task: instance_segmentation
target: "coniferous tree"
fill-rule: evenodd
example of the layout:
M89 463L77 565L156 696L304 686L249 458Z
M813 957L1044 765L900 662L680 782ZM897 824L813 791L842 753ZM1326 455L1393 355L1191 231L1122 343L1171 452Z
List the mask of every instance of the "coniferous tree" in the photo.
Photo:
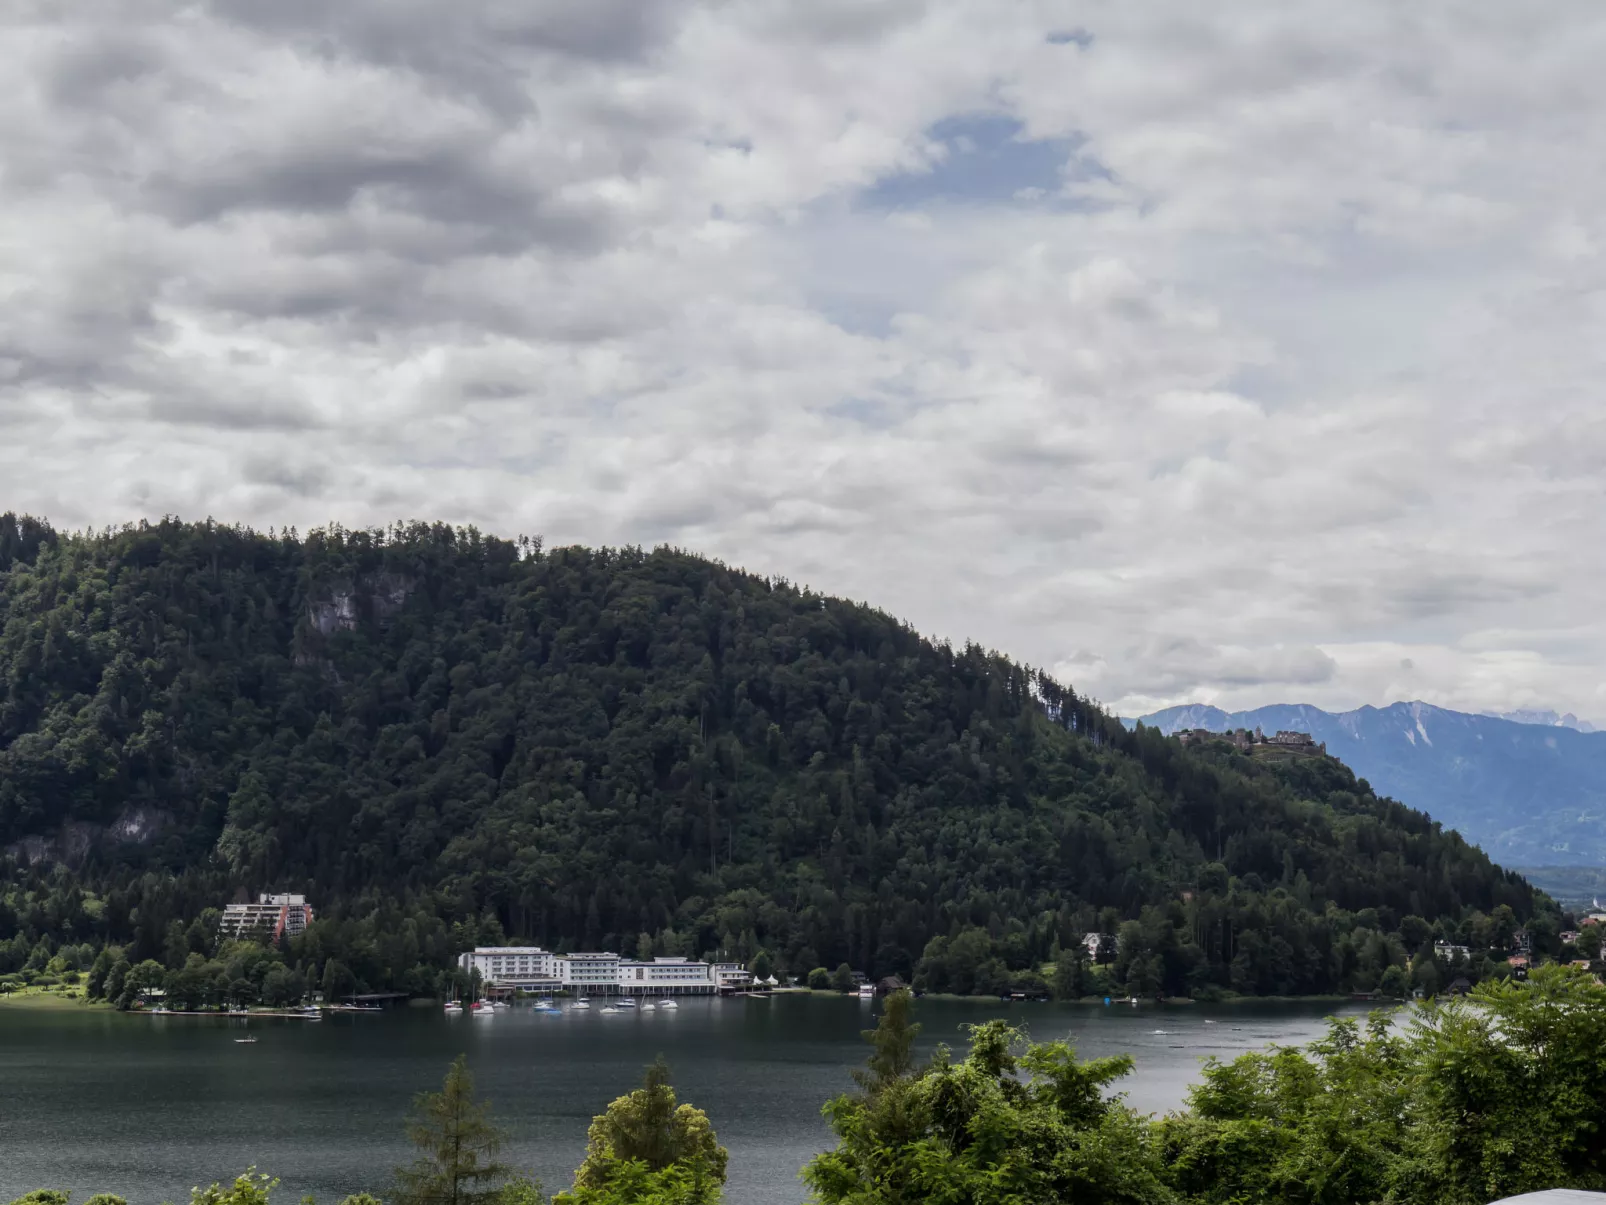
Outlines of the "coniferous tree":
M862 1037L874 1047L865 1069L853 1072L855 1080L866 1092L875 1093L910 1074L913 1069L913 1047L922 1026L911 1021L913 998L909 990L901 989L890 993L885 999L881 1016L875 1029L861 1031Z
M475 1099L472 1077L466 1066L466 1056L459 1055L445 1075L441 1091L421 1093L416 1099L407 1126L407 1135L421 1153L411 1165L396 1169L392 1205L492 1205L514 1170L498 1158L505 1141L504 1132L491 1121L488 1105Z

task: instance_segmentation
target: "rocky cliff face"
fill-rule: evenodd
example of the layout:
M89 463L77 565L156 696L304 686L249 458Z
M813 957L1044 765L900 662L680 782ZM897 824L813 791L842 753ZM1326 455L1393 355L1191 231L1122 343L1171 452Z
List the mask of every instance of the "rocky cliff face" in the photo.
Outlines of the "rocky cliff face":
M404 604L414 589L414 582L409 578L396 573L381 572L364 579L339 583L308 600L307 622L322 636L329 637L338 631L354 631L366 617L383 627L387 626Z
M25 865L56 863L77 867L97 844L118 845L142 845L152 841L171 819L161 810L136 806L124 810L109 824L99 825L78 821L67 822L56 833L27 836L5 847L0 853L16 858Z

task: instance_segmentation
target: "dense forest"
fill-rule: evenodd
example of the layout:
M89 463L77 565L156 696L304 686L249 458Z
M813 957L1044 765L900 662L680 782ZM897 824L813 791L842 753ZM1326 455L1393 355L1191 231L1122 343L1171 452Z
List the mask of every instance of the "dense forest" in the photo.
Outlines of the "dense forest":
M1559 920L1552 902L1423 815L1382 797L1328 758L1259 763L1225 746L1186 749L1148 728L1131 732L1072 688L987 650L931 642L885 613L673 550L547 548L440 525L280 533L174 520L77 535L6 514L0 520L0 975L72 974L108 960L179 967L215 958L213 908L261 890L306 892L320 919L286 948L236 962L229 975L324 982L428 992L465 944L521 939L557 948L757 958L792 974L840 964L943 991L1110 990L1175 994L1307 994L1499 970L1514 929L1527 924L1540 951L1556 949ZM1433 962L1435 938L1473 947L1466 966ZM1084 967L1084 933L1110 933Z

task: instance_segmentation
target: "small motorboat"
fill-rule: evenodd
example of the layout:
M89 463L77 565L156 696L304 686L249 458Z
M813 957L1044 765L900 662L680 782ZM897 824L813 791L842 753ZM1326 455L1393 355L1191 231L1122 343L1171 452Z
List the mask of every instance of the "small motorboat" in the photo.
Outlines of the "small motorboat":
M248 1036L234 1039L235 1044L254 1044L259 1040L254 1036Z
M666 998L658 1001L657 1007L661 1010L666 1009L678 1009L678 1003L672 999Z
M642 1011L653 1011L656 1007L654 1003L650 1001L642 1001L639 1005L639 1009Z
M631 997L622 997L618 1003L620 1008L637 1008L637 1001Z
M579 1009L586 1010L590 1009L591 1005L588 999L584 998L580 998L571 1005L571 1009Z
M622 1010L616 1007L609 1005L600 1010L602 1014L618 1014L622 1012Z
M444 1011L447 1013L460 1013L463 1011L462 1004L458 1001L454 1000L450 1000L444 1003Z

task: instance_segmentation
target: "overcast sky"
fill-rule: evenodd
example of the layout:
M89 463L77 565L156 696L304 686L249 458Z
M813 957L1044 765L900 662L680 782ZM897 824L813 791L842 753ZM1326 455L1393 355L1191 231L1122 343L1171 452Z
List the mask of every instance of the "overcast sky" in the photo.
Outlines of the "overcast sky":
M978 640L1048 669L1128 715L1173 702L1379 704L1407 697L1468 709L1543 706L1604 720L1606 359L1606 7L1596 3L923 3L918 0L355 0L11 1L0 55L0 503L76 527L172 514L281 526L439 518L560 543L671 543L882 606L938 637Z

